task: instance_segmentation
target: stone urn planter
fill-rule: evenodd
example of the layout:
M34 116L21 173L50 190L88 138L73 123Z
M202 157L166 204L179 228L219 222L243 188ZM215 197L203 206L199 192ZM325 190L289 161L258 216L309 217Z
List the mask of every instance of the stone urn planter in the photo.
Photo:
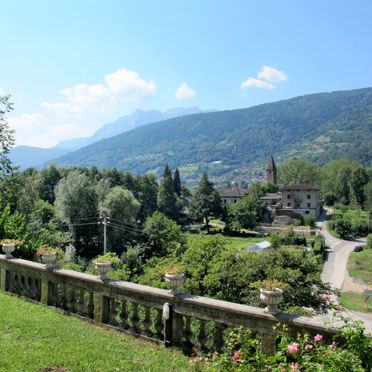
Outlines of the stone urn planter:
M265 308L265 312L269 313L274 314L278 312L278 305L283 299L283 290L279 288L271 289L270 290L261 288L260 291L260 299L268 306Z
M165 269L165 281L170 289L171 292L175 294L181 292L180 289L182 286L184 281L184 277L183 268L179 265L172 265L174 266L170 266Z
M102 280L107 280L108 278L108 273L111 269L111 262L107 261L105 262L95 262L95 268L100 274L99 273L99 278Z
M56 260L57 255L56 252L48 252L50 253L45 253L41 256L42 258L42 260L48 270L50 270L54 268L54 264Z
M120 260L116 253L111 252L99 256L94 259L93 262L95 265L95 269L100 273L98 277L102 280L108 280L109 278L107 274L111 269L113 265L114 267L119 264Z
M56 247L51 247L47 245L42 245L44 246L40 246L37 250L36 255L40 257L42 262L45 264L46 269L51 270L54 268L54 265L57 258L57 253L60 249Z
M2 244L2 248L5 253L6 258L8 259L13 257L12 254L15 250L16 247L15 244Z
M13 258L12 254L15 250L17 246L21 244L21 241L14 239L4 239L0 241L0 242L2 246L2 249L5 253L6 259L8 259Z

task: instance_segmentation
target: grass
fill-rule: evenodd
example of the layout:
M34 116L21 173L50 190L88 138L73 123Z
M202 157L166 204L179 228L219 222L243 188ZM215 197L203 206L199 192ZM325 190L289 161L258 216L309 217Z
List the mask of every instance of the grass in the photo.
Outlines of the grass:
M349 258L348 265L348 271L350 276L361 280L367 285L372 286L372 249L365 249L360 252L352 252Z
M266 239L265 238L259 237L225 237L228 243L226 244L230 247L238 249L244 248L249 246L262 241Z
M345 292L340 295L339 299L339 303L347 309L353 311L365 312L372 313L372 299L370 299L368 303L368 308L366 303L364 300L364 295L360 293L350 292Z
M172 371L189 371L188 358L177 351L166 349L162 346L138 339L117 331L104 329L71 316L60 314L53 310L38 304L32 303L0 292L0 358L2 371L42 371L48 367L63 366L69 371Z

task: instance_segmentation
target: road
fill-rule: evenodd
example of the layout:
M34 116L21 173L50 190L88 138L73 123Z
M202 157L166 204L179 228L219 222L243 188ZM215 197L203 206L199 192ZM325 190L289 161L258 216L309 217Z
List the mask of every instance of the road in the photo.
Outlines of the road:
M347 264L350 253L353 252L355 246L365 243L365 241L347 241L333 237L326 228L325 222L329 215L329 210L325 209L325 213L321 216L320 221L317 222L317 226L321 228L321 232L325 239L326 244L329 248L328 253L321 276L322 281L330 284L333 289L342 290L346 280L353 280L347 276ZM372 334L372 314L346 311L346 316L349 316L355 319L362 320L364 323L368 332ZM357 283L352 283L354 287L361 286L358 288L360 292L367 287L363 285ZM331 300L337 304L337 296L332 296ZM351 284L349 282L347 288L350 288ZM330 314L325 317L329 318Z

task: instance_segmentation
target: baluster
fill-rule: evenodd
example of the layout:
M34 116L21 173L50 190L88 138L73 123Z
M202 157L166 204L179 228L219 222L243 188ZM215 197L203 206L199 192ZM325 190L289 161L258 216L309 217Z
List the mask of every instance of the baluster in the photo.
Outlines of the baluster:
M40 301L40 295L38 283L38 279L34 278L31 278L31 297L33 300Z
M19 277L19 294L22 296L26 297L25 282L25 278L26 280L25 276L20 274Z
M138 312L138 304L136 303L132 303L132 315L130 319L131 319L132 325L132 329L134 333L138 333L140 332L139 323L140 320Z
M162 309L156 309L157 311L157 315L155 325L156 335L159 339L163 340L164 338L164 333L163 335L164 327L162 313Z
M70 293L70 310L72 313L76 313L77 312L76 303L76 290L73 288L71 288Z
M8 289L7 289L9 292L14 293L15 289L15 272L10 271L8 272L9 274L9 282Z
M223 336L223 332L225 327L223 324L217 323L215 325L214 342L213 346L215 351L216 351L219 353L221 353L223 348L224 343Z
M205 328L205 320L201 320L200 318L199 322L199 326L198 341L200 349L204 352L207 351L206 343L207 339Z
M109 319L109 323L114 326L117 326L118 324L117 317L116 302L115 298L110 298L110 306Z
M31 288L30 281L31 283L31 278L27 276L28 277L25 277L24 287L25 295L28 298L32 299L31 294Z
M95 318L94 317L94 299L92 291L91 293L90 291L89 296L87 309L88 317L91 319Z
M128 319L127 302L128 301L122 300L121 301L121 311L119 316L120 318L120 327L124 329L128 329L129 328Z
M191 317L187 316L185 316L185 326L183 330L183 332L184 340L182 344L182 348L184 352L186 355L190 355L192 352L193 346L194 346L191 339L192 339L191 321Z
M78 302L78 313L83 316L87 315L86 314L85 294L85 293L84 289L80 289L79 293Z
M149 306L145 306L145 317L143 322L144 328L144 334L150 337L154 334L153 333L150 328L152 324L151 313L151 309Z
M64 311L68 311L69 310L68 295L67 289L66 285L62 285L62 307Z
M20 274L16 273L14 275L14 293L18 295L20 294L19 281L19 275Z
M48 296L48 305L55 307L57 307L57 299L58 293L57 295L58 288L56 283L51 282L49 283Z

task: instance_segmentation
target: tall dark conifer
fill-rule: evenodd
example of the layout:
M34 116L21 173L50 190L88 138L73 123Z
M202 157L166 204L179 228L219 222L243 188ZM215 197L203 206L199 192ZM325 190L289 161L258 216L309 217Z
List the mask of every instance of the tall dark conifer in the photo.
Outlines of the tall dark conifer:
M181 196L182 188L180 176L180 173L177 167L176 169L173 176L173 180L174 192L175 192L177 196Z

